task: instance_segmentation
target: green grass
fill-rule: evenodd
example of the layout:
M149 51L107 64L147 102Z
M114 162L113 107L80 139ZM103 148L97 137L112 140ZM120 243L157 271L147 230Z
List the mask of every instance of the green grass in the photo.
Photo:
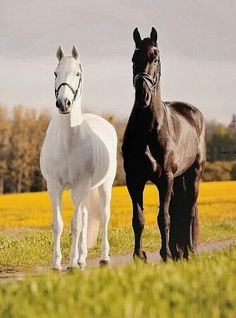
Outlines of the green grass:
M176 263L170 262L166 264L162 263L157 265L137 263L116 268L91 269L86 271L62 275L50 273L37 277L26 279L20 282L8 285L0 285L0 318L15 317L20 318L49 317L95 317L150 318L160 317L165 318L199 318L231 318L235 318L236 306L236 280L232 278L236 276L236 247L224 251L202 255L187 262L183 261Z
M9 270L25 270L34 268L38 266L50 266L52 254L52 244L53 238L51 229L23 228L16 229L5 229L0 232L0 271ZM235 238L236 228L236 220L224 221L212 224L206 223L201 225L201 242L206 242L223 240L233 238ZM109 232L111 251L111 255L124 254L132 251L133 247L133 233L131 227L110 228ZM159 251L160 239L159 233L155 227L146 227L143 236L143 246L146 251ZM70 231L67 229L63 232L62 241L63 263L67 263L71 244L71 240ZM100 257L100 240L99 238L96 248L89 250L89 257Z

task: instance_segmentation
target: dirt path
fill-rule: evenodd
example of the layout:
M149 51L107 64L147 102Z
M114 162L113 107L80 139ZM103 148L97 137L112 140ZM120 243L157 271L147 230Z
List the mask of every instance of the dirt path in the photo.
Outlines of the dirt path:
M198 250L199 253L207 253L224 249L234 245L236 245L236 239L233 239L229 240L206 243L199 245ZM131 262L132 262L133 258L132 254L127 254L123 255L118 255L111 257L111 261L110 265L113 266L117 266L127 264ZM146 252L149 264L150 263L157 263L161 260L160 256L158 252ZM99 261L99 259L92 259L87 261L87 267L98 267Z
M22 280L27 276L36 276L40 274L45 273L49 271L49 267L39 267L33 271L25 272L4 272L0 273L0 284L6 284L11 283ZM214 242L206 243L199 245L198 250L199 253L207 253L224 249L228 248L236 244L236 239ZM127 264L132 262L132 254L127 254L121 255L112 256L110 266L115 267L113 266L118 266ZM160 256L158 252L147 252L148 262L151 263L158 263L160 260ZM87 260L87 268L95 268L99 266L99 258ZM66 272L66 268L64 265L63 272Z

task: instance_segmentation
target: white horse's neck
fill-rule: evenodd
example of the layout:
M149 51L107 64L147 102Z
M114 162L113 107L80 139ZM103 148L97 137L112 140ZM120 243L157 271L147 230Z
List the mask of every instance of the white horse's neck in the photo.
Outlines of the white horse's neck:
M71 112L68 114L62 114L56 113L57 122L61 125L63 126L63 128L71 130L70 128L76 127L81 125L84 119L84 117L81 108L81 97L78 97L73 103L71 107Z
M81 95L75 99L75 100L72 105L72 108L70 114L70 125L71 127L75 127L81 125L84 119L83 116L81 109Z
M52 124L54 128L59 140L62 147L68 149L72 144L74 139L75 133L78 139L79 135L83 140L83 136L85 132L84 129L82 129L84 118L83 114L81 110L81 97L79 96L73 103L71 111L69 114L61 114L58 112L56 113Z

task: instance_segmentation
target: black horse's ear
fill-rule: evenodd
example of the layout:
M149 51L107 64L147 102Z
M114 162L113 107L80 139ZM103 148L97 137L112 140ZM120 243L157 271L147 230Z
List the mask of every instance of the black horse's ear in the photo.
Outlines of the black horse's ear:
M157 42L158 35L156 30L153 26L151 32L150 37L151 39L156 46Z
M140 48L142 40L140 34L138 30L138 28L135 28L134 32L133 33L133 37L136 47L136 48Z
M64 56L64 53L61 46L59 46L56 53L56 56L59 62Z

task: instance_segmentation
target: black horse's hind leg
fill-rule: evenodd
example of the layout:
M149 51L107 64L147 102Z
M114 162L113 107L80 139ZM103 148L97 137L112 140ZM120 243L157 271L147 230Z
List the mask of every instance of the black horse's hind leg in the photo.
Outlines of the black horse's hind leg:
M177 260L179 259L179 255L177 247L177 233L178 235L176 228L177 212L176 214L177 206L176 196L172 194L170 202L169 212L170 214L170 231L169 246L170 250L173 260Z
M159 187L160 207L158 217L158 224L160 231L162 243L160 251L160 255L165 262L169 258L171 258L171 253L169 247L170 222L170 216L169 211L172 191L173 183L173 175L171 174L166 174L162 176L162 179Z
M188 212L187 215L187 225L188 223L187 231L186 244L184 256L186 258L188 258L188 249L195 254L197 253L196 247L197 249L198 231L198 216L197 201L199 190L199 184L203 168L202 166L197 163L194 163L190 170L186 173L185 177L186 191L187 196L186 199Z
M170 236L169 245L171 253L173 260L179 260L183 255L183 251L181 247L182 245L182 233L184 229L183 218L184 220L184 213L183 208L185 197L185 181L183 176L179 176L174 179L173 189L171 197L169 212L170 214Z
M143 201L143 192L145 184L145 183L144 179L143 181L132 179L131 181L128 177L127 180L127 186L132 200L133 210L133 214L132 223L135 239L134 253L133 256L142 259L145 263L147 260L146 254L142 249L142 234L144 227Z

